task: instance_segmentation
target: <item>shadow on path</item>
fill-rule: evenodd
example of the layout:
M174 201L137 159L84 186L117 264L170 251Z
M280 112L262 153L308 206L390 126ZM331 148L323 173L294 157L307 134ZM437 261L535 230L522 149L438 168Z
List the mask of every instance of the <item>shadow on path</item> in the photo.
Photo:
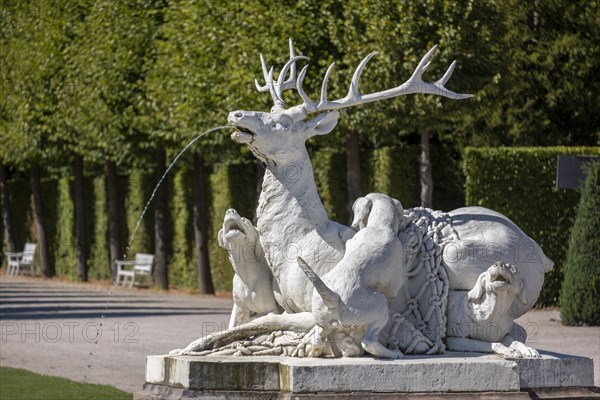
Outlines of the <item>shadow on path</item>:
M0 320L47 320L89 318L120 318L189 315L221 315L230 313L230 307L223 307L223 302L204 297L193 297L185 298L160 295L155 296L151 293L136 294L135 292L129 293L113 293L96 290L85 291L78 288L70 288L66 286L49 286L42 283L0 282Z

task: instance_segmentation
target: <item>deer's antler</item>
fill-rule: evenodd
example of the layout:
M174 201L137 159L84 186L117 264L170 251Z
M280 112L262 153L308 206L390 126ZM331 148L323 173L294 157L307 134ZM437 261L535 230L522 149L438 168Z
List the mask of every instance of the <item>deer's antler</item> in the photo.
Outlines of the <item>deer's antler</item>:
M289 40L290 58L280 72L277 81L274 81L274 72L272 66L268 71L263 54L261 52L260 57L263 74L265 81L265 85L261 86L255 78L255 83L256 87L259 92L270 92L275 105L282 108L285 106L282 95L283 91L290 89L296 89L297 80L296 79L296 61L300 59L307 59L307 57L296 55L291 37ZM306 66L302 71L301 76L306 73ZM289 69L289 76L287 80L285 78Z
M394 88L374 93L363 95L359 92L359 83L360 77L368 61L377 54L377 52L369 53L360 63L354 73L349 89L348 94L343 98L331 101L327 100L327 89L329 76L333 69L335 63L331 64L328 69L323 80L320 99L317 104L311 101L302 89L302 81L306 73L307 65L301 72L296 85L298 91L304 102L302 107L309 113L340 109L366 103L395 97L407 94L417 93L432 94L459 100L474 96L470 94L461 94L450 91L444 86L451 76L456 65L454 60L444 75L438 80L432 83L426 82L422 80L422 75L430 64L429 60L437 47L437 45L430 49L427 53L421 60L410 78L402 84Z

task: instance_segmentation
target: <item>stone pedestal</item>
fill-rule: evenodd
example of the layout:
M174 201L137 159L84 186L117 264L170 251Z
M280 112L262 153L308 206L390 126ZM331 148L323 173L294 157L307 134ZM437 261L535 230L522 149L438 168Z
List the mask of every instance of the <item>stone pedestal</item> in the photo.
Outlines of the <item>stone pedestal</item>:
M325 359L304 359L281 357L249 357L217 356L201 357L179 356L148 356L146 362L146 383L143 390L135 394L136 399L258 399L317 398L321 399L348 398L370 398L374 399L401 398L407 394L452 398L530 398L531 392L536 392L535 397L541 398L543 393L565 396L572 394L588 397L600 396L593 386L593 364L591 359L546 352L541 359L503 359L496 356L473 353L449 353L442 356L409 356L400 360L384 360L365 357L359 358Z

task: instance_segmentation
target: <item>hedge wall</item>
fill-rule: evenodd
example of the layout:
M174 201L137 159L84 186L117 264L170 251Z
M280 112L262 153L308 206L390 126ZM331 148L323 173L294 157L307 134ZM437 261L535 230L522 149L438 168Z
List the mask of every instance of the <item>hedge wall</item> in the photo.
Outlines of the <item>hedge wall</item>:
M472 205L482 205L499 211L510 217L529 235L539 242L556 264L555 272L548 274L539 305L556 305L562 277L561 267L579 195L576 191L555 189L556 154L600 154L597 148L506 148L492 149L468 148L464 156L464 171L466 178L466 203ZM250 161L240 164L207 165L206 182L209 207L209 248L214 282L217 290L230 290L233 273L224 250L218 247L216 237L226 210L231 207L249 218L253 219L259 187L257 165ZM192 224L191 159L184 157L170 175L168 182L172 252L169 256L169 278L173 285L195 287L197 282ZM399 198L407 208L419 205L418 146L381 148L361 155L363 192L380 191ZM56 180L43 180L44 198L47 215L52 257L59 275L75 278L74 215L72 177L66 176ZM89 277L93 278L109 278L107 242L107 212L105 180L103 176L87 176L85 180L88 219L89 259ZM346 224L348 219L344 153L338 150L323 149L312 154L316 184L331 218ZM434 180L434 208L449 210L463 205L462 176L458 167L458 157L446 148L433 145L431 151ZM127 243L155 183L155 176L146 170L134 170L121 177L123 241ZM18 246L22 247L26 240L35 240L36 234L31 211L29 182L25 179L10 180L11 202ZM128 252L130 256L138 252L153 252L153 211L151 207L143 220Z
M578 191L556 189L556 162L558 154L600 155L600 147L547 147L545 148L467 148L464 153L464 173L466 177L466 204L486 207L503 213L516 223L524 232L540 244L547 256L555 262L554 270L546 275L543 289L537 306L557 306L563 274L562 270L572 225L580 195Z
M311 158L317 189L320 195L330 219L345 224L347 223L350 215L347 208L347 185L345 171L346 170L345 157L343 153L332 149L324 149L314 153Z
M228 261L226 252L219 247L216 239L226 210L233 207L243 216L253 220L260 187L259 166L250 158L244 163L207 165L204 185L207 189L209 226L208 247L215 289L221 291L231 290L233 271ZM180 160L167 179L170 217L168 237L172 247L168 260L169 280L173 286L197 287L197 280L192 219L193 215L191 155L186 154ZM408 207L419 205L418 146L384 148L361 154L362 188L364 193L379 191L397 197ZM77 279L74 222L73 179L69 175L56 179L43 179L44 196L52 255L57 274L73 279ZM86 171L84 195L85 194L89 248L88 273L90 279L106 279L110 276L107 236L108 222L105 176L95 176L98 172ZM311 153L316 185L331 218L342 223L348 223L349 216L345 170L345 153L327 148ZM127 245L156 182L153 171L146 169L134 169L121 173L119 180L123 245ZM9 182L16 228L17 244L21 248L25 242L36 238L30 204L29 180L17 177ZM451 199L458 199L459 207L462 203L461 181L448 176L452 154L432 146L432 160L434 167L434 206L441 207ZM137 252L154 253L154 232L153 209L151 204L129 248L123 250L130 258ZM459 194L448 192L449 188Z
M384 147L361 154L361 187L363 193L379 192L387 194L400 200L406 208L420 206L419 155L419 145L409 145L408 146ZM312 161L315 172L315 178L319 193L331 218L342 223L347 223L350 214L347 208L347 186L345 172L345 154L340 150L324 149L315 153L312 157ZM442 210L450 210L464 205L464 178L460 166L460 155L445 147L432 145L430 151L434 184L433 199L433 207Z
M91 180L92 191L85 190L86 200L91 206L92 219L90 217L91 233L89 237L90 249L90 257L88 261L88 277L91 279L109 279L110 273L107 231L108 233L108 210L106 192L106 186L105 177L93 177Z
M209 178L209 212L208 217L210 222L208 236L209 257L214 286L216 291L231 290L233 275L233 270L229 263L226 251L218 246L217 238L218 232L222 227L223 218L227 209L234 208L240 215L249 219L254 219L258 192L257 167L253 162L238 164L218 164L213 166Z

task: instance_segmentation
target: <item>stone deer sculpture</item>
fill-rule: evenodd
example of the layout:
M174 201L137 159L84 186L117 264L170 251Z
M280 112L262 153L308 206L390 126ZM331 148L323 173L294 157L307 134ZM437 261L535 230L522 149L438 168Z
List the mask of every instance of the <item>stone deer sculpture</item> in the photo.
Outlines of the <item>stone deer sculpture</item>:
M301 88L309 66L304 66L297 77L296 62L307 57L297 55L290 39L290 56L275 80L273 68L267 69L264 57L260 56L265 84L255 81L258 92L270 92L274 105L269 113L239 110L229 113L228 122L236 131L230 136L234 142L247 145L254 155L266 165L257 211L257 230L260 243L256 253L262 256L257 260L246 260L240 267L265 271L264 264L270 270L275 301L285 312L281 314L254 312L250 323L246 317L232 323L232 329L196 341L177 353L201 352L241 339L251 326L263 333L290 330L305 333L318 328L328 333L326 323L314 309L314 296L329 296L323 291L315 290L315 284L334 269L355 266L356 262L345 257L357 232L353 229L330 220L318 194L305 141L311 137L330 133L337 124L340 109L408 94L419 93L438 95L457 100L472 96L453 92L444 87L457 63L452 63L442 78L434 82L424 82L422 76L436 47L426 53L408 80L395 88L367 94L359 93L359 83L362 72L375 53L368 54L356 68L346 97L329 101L327 93L328 79L335 64L330 65L324 77L319 102L313 102ZM511 321L528 311L538 298L545 274L553 265L537 244L504 215L481 207L466 207L444 214L444 228L436 221L440 212L424 209L411 209L398 212L398 220L406 221L398 237L404 247L428 252L427 263L436 263L441 297L421 300L426 303L433 299L437 305L437 326L428 326L429 331L438 331L444 338L446 317L452 322L461 318L444 315L458 308L446 308L449 292L470 290L476 287L479 276L497 262L509 264L518 270L523 284L518 295L527 301L513 301L504 311L506 319ZM379 333L368 337L366 343L360 343L364 337L355 333L349 335L349 346L333 351L334 355L360 355L363 350L372 351L378 356L398 358L402 349L419 354L428 348L405 346L397 340L398 327L413 323L406 316L407 306L417 300L412 295L427 283L415 268L424 263L423 253L405 252L397 268L409 267L408 280L402 273L396 277L399 281L395 288L406 281L399 295L387 301L389 320L385 327L376 326ZM285 90L296 90L303 103L287 108L282 96ZM359 218L357 228L367 227L370 211L367 207ZM367 263L380 257L379 249L363 255ZM364 280L348 275L346 285L364 285ZM394 266L385 265L381 270L369 270L369 274L382 275ZM323 355L307 348L299 350L299 354ZM305 261L307 268L298 267L298 257ZM443 351L443 346L437 345L430 351ZM382 346L375 345L371 339L378 340ZM394 350L388 353L381 346ZM523 350L525 356L534 354ZM269 298L263 303L273 303Z
M230 136L235 142L246 144L257 158L267 165L257 210L257 226L267 262L273 274L275 297L286 312L299 312L311 310L313 285L296 263L296 257L300 256L308 263L318 276L322 276L334 267L343 257L347 241L354 236L355 230L330 220L318 194L308 153L304 142L312 136L329 134L337 124L339 114L337 110L375 101L413 93L425 93L439 95L455 99L463 99L472 96L452 92L444 87L455 67L455 61L440 80L432 83L424 82L422 76L436 47L427 52L409 79L397 87L372 94L361 94L359 90L359 79L366 65L376 52L370 54L364 58L355 71L347 96L336 100L327 100L327 83L334 64L328 68L323 81L320 100L315 103L309 99L302 87L308 66L304 67L296 78L296 62L307 57L298 56L290 39L290 57L275 81L273 68L268 70L262 53L260 57L265 83L262 87L256 80L256 87L261 92L270 92L274 105L270 112L260 112L239 110L229 113L228 121L237 131ZM285 109L283 91L295 89L304 103Z

